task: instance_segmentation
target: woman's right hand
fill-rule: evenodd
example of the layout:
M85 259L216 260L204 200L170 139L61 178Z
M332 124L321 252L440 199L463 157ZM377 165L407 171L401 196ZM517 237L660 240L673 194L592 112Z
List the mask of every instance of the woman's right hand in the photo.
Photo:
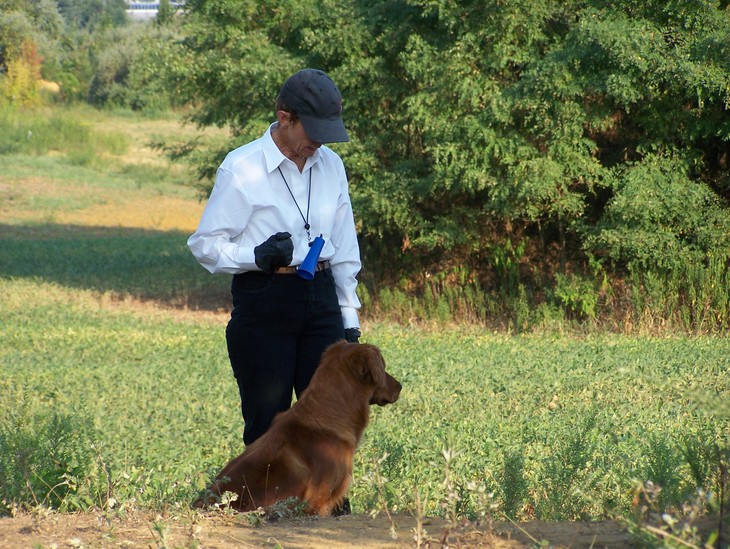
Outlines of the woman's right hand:
M289 232L279 232L269 238L265 242L254 248L255 262L258 267L264 272L270 274L280 267L288 266L292 262L294 246Z

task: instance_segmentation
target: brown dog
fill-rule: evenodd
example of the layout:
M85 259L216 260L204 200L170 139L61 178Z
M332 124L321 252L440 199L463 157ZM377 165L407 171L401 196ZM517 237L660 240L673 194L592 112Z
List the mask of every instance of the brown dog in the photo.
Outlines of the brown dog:
M199 508L212 503L224 492L235 492L239 498L230 505L241 511L251 511L294 496L307 504L307 513L327 516L342 500L351 480L354 453L369 420L369 404L384 405L398 400L402 385L386 372L383 358L377 347L367 344L357 344L340 341L326 350L308 387L297 402L288 410L277 415L266 433L249 446L241 455L230 461L216 477L209 489L208 495L197 500L193 505Z

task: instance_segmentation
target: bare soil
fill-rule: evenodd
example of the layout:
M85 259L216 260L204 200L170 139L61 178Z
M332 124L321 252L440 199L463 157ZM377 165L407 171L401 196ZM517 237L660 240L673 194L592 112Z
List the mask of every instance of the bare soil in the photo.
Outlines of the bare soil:
M466 523L453 527L442 519L425 519L419 528L414 516L395 516L392 520L385 516L355 515L333 518L285 518L273 523L252 524L244 515L227 516L222 514L198 513L164 517L137 511L114 517L97 512L70 514L34 512L0 519L0 548L54 548L130 548L135 547L158 548L215 548L219 549L280 547L284 549L324 548L398 549L402 548L483 547L506 549L541 546L560 548L624 548L633 546L632 539L624 526L616 522L566 523L546 522L476 524Z

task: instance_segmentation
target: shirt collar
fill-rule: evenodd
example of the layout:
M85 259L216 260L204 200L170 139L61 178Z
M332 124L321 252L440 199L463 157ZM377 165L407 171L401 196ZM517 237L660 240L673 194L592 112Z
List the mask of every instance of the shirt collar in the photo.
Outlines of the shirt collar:
M279 149L276 145L270 132L277 123L272 123L262 137L262 146L268 173L270 173L277 169L284 161L288 160L284 154ZM320 157L320 151L318 148L312 157L307 158L304 168L305 171L317 163Z

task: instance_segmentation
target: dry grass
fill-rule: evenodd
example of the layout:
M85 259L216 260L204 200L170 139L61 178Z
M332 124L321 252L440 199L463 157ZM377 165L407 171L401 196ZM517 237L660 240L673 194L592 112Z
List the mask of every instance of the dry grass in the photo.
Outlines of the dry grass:
M88 119L88 123L95 133L119 133L128 136L130 145L127 152L119 157L122 161L132 164L147 164L161 166L170 166L169 161L157 150L150 147L151 143L172 139L186 139L199 138L212 141L226 139L229 135L228 131L212 127L200 128L184 123L180 117L172 117L160 119L149 119L127 116L111 116L91 111Z
M145 197L120 196L115 203L98 204L76 212L61 212L56 219L56 223L67 224L72 223L87 226L94 226L101 225L128 228L140 228L166 231L171 230L179 230L192 233L196 227L203 209L203 204L193 200L175 197L161 196L152 199Z
M91 227L112 227L191 232L196 228L204 206L192 188L180 196L171 196L154 189L119 188L111 192L107 189L80 185L46 178L30 177L11 181L0 179L0 193L7 198L0 203L0 218L3 223L14 225L58 224ZM74 195L81 198L71 199Z
M210 128L201 130L189 125L183 125L179 118L149 119L127 116L117 116L89 109L81 109L78 114L95 135L101 136L105 134L123 136L129 145L120 153L104 152L101 159L109 173L98 174L73 166L60 165L43 171L17 168L13 174L0 174L0 223L12 225L47 224L133 228L153 230L192 232L197 225L204 206L194 186L196 182L193 171L187 166L173 163L152 144L198 137L207 140L223 140L228 137L226 131Z

